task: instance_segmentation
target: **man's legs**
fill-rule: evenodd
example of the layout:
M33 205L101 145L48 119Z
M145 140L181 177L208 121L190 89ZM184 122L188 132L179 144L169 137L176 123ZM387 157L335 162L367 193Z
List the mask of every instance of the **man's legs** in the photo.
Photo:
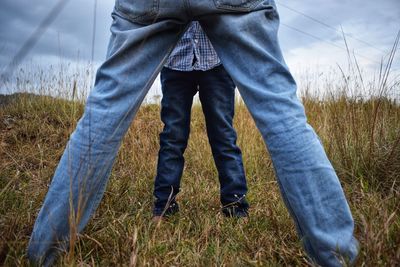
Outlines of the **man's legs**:
M247 192L247 188L245 174L243 166L241 150L236 144L237 136L233 124L235 100L235 85L222 65L210 70L203 72L199 72L199 94L205 118L207 128L207 132L215 163L219 173L220 189L221 194L220 197L223 207L222 211L227 216L236 216L241 217L247 215L248 204L245 197Z
M56 250L65 249L70 235L80 232L87 223L92 213L96 209L103 194L111 169L121 141L142 101L168 55L178 41L186 26L170 21L158 22L148 26L129 21L114 13L114 20L111 29L112 35L110 41L107 59L98 71L95 86L88 98L84 113L71 137L58 166L43 205L34 226L28 249L28 257L32 262L50 265L54 258Z
M218 10L227 14L206 16L208 11L203 11L200 2L191 1L195 8L204 12L198 14L203 28L212 42L226 69L235 82L264 139L272 158L282 195L295 222L306 251L312 260L323 266L341 266L338 258L343 257L353 261L358 253L358 241L353 237L354 223L348 205L338 178L315 132L307 122L303 107L296 94L296 85L283 59L277 37L279 18L273 0L263 1L243 1L235 5L222 1L215 1Z
M193 98L197 91L197 84L194 72L183 72L164 68L161 73L162 92L163 96L161 104L161 119L164 124L164 128L160 136L160 146L157 170L157 175L155 179L154 194L156 198L153 212L153 216L169 215L178 211L178 205L175 200L175 198L179 191L181 178L184 166L184 159L183 154L187 146L190 129L190 121Z
M118 0L120 7L133 7L130 18L141 20L146 17L136 13L143 6L152 9L144 15L157 14L156 9L161 8L167 13L157 17L171 18L175 13L177 20L160 22L147 26L140 26L118 18L113 24L113 36L110 45L108 59L99 70L95 88L89 97L85 113L71 139L57 169L43 207L36 222L28 250L28 257L35 262L45 261L48 265L51 260L51 250L57 241L67 240L72 229L76 224L78 233L83 228L100 200L121 139L145 94L166 56L168 50L172 50L178 39L181 28L174 23L185 23L187 14L199 20L213 43L225 67L235 81L269 149L284 199L295 221L307 252L312 259L325 266L339 266L335 252L354 260L357 253L357 242L353 236L353 220L338 179L315 133L307 123L303 108L296 95L296 85L282 58L277 39L278 17L273 0L221 1L190 0L180 1L139 1L134 5L129 1Z

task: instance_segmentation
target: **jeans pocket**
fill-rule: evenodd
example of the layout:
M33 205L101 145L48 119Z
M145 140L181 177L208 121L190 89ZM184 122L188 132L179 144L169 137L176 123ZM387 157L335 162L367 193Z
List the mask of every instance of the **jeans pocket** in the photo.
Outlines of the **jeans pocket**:
M127 19L133 22L135 22L147 24L153 22L157 17L159 9L159 0L116 0L115 10L122 15Z
M246 12L250 11L256 7L259 3L263 1L264 0L214 0L214 5L215 3L216 8L231 11Z

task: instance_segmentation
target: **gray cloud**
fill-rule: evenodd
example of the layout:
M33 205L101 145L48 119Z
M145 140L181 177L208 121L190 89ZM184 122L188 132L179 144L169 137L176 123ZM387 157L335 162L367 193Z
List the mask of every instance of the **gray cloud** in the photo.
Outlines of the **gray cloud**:
M30 54L30 58L38 56L60 56L68 59L72 59L76 58L79 52L81 58L89 60L91 53L91 48L93 20L93 1L85 1L71 0L53 24L49 26L45 33L34 48ZM1 54L0 63L3 66L11 60L11 55L15 54L24 42L49 12L56 3L51 0L31 0L28 6L25 0L3 0L0 4L0 50ZM108 29L111 21L110 13L113 5L112 1L99 1L95 51L95 60L102 60L104 57L109 35Z
M347 65L347 54L344 50L345 45L341 32L341 26L346 34L346 39L350 52L354 52L361 67L372 71L377 69L382 58L389 52L392 47L397 33L400 29L400 2L396 0L387 0L376 2L359 0L345 1L313 1L309 0L297 1L282 0L278 2L278 7L281 14L281 21L285 24L292 26L318 37L324 41L317 40L302 33L297 32L282 25L280 33L282 47L287 57L290 66L315 66L319 67L324 66ZM336 29L335 31L287 8L283 4L295 10L306 14ZM394 69L400 69L399 54L394 63ZM343 49L337 48L338 45Z
M337 29L342 26L346 33L374 45L382 50L388 51L393 43L396 34L400 27L400 2L396 0L383 0L378 2L361 0L332 1L316 0L282 0L277 1L282 23L280 33L281 45L287 57L303 60L306 65L310 53L303 53L309 49L324 46L327 54L341 54L338 56L334 56L331 64L336 64L335 59L344 56L344 52L327 43L344 46L342 38L338 33L303 16L283 6L284 5L317 19ZM90 60L91 48L93 9L93 1L85 1L71 0L55 22L51 25L30 54L29 58L44 58L59 57L74 61L78 56L84 60ZM2 0L0 4L0 66L7 64L19 48L55 4L55 0L32 0L28 2L24 0ZM96 61L103 61L105 54L109 36L110 16L113 6L113 1L99 1L98 6L95 57ZM378 60L382 52L348 37L350 48L360 54ZM287 27L284 24L316 36L324 41L317 40ZM318 53L315 57L326 57L326 53Z
M400 29L400 2L397 0L384 0L379 2L359 0L335 1L318 1L304 0L300 1L289 0L285 1L277 1L283 22L303 30L328 41L342 41L342 37L337 33L330 29L284 7L284 5L304 13L329 25L339 30L343 27L344 32L349 33L349 36L353 36L376 46L383 50L388 50L393 43L395 35ZM288 49L299 47L299 40L301 45L305 45L319 41L301 34L296 34L292 30L282 27L281 32L282 44ZM348 37L348 41L354 44L354 49L358 50L366 46L364 44L356 41Z

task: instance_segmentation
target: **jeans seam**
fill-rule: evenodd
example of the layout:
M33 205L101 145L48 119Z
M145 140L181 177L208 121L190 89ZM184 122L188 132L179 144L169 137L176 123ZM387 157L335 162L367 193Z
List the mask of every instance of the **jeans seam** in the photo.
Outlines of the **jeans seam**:
M141 90L141 94L138 98L139 102L141 103L147 94L148 89L146 92L145 88L149 88L150 81L154 80L156 75L157 74L158 74L161 67L159 67L163 64L174 47L174 45L172 45L169 50L169 53L166 54L163 59L158 65L154 72L153 73L150 77L149 81L145 84ZM94 201L93 201L91 206L88 211L90 211L89 214L92 214L94 211L94 207L98 205L102 197L102 193L100 196L100 192L101 188L102 187L98 186L95 191ZM140 105L137 105L136 110L132 111L135 113L140 107ZM103 181L103 184L108 182L107 181ZM119 143L123 142L122 141L122 137L120 141ZM181 30L180 34L184 31L182 30ZM104 177L104 174L101 176ZM126 113L129 113L129 109L128 112Z
M255 7L261 2L264 0L256 0L252 3L246 7L247 6L236 6L229 4L223 4L218 0L213 0L214 4L215 4L216 8L221 9L226 9L234 11L242 11L247 12L245 11L250 11Z
M130 20L135 21L140 20L147 17L155 15L157 15L157 11L159 8L159 0L153 0L153 4L150 10L141 15L135 16L133 16L122 10L121 6L120 5L120 1L117 1L115 8L115 10L122 14L127 18Z
M289 199L288 199L286 191L281 182L280 179L277 179L279 185L281 189L282 195L282 197L284 201L285 202L289 212L291 214L299 232L302 242L308 243L309 247L313 250L314 250L310 241L308 240L307 239L307 235L305 235L298 218L297 219L297 215L294 212ZM317 254L318 253L312 253L314 258L314 260L312 257L311 259L313 262L316 258L317 262L322 262ZM305 243L303 246L306 247ZM302 240L305 238L306 238L306 240Z

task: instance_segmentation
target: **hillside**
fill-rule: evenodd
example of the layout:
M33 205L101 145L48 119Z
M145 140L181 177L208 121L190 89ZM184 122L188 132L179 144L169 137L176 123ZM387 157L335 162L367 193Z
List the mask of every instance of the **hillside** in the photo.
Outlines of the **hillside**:
M159 105L148 105L141 108L124 140L101 205L70 253L62 256L57 265L98 266L126 266L134 262L141 266L306 266L306 260L288 213L283 204L266 149L254 124L243 104L239 102L236 107L235 127L238 133L238 143L242 149L249 189L250 219L247 223L223 218L220 213L218 178L208 143L203 116L199 105L193 108L190 142L185 154L186 165L182 182L182 191L178 197L181 207L181 213L158 227L151 221L152 193L158 149L158 135L162 127L159 117ZM352 101L345 97L339 97L318 101L308 98L303 99L311 123L320 136L341 180L356 222L356 235L362 246L357 266L399 266L400 256L400 107L388 99L382 98L371 100ZM69 135L83 111L82 103L21 94L0 97L0 266L28 266L25 256L25 250L33 224Z

